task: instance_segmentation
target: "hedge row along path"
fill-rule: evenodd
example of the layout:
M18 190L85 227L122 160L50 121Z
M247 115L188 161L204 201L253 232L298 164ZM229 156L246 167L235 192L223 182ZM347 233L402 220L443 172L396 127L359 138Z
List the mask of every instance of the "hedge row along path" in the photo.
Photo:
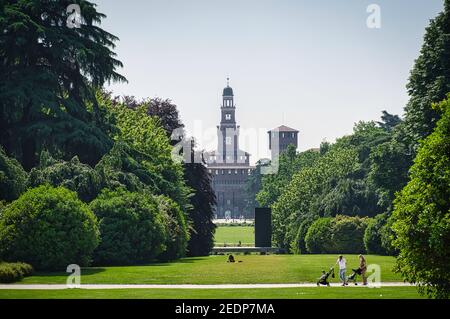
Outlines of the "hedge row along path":
M140 285L138 284L87 284L81 285L76 288L83 289L164 289L260 289L293 288L309 288L318 286L312 283L300 283L298 284L223 284L203 285L187 284L169 285L147 284ZM67 285L59 284L0 284L0 290L55 290L70 289ZM379 287L406 287L413 286L412 284L403 282L390 282L388 283L381 283ZM356 285L349 283L347 287L351 287L374 288L374 285L364 286L359 283ZM331 287L340 287L341 283L331 283Z

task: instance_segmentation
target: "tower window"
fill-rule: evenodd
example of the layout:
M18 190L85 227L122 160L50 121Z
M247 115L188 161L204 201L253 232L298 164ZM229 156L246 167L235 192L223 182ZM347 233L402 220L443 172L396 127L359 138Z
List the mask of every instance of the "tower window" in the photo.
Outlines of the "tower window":
M226 121L227 120L231 120L231 114L227 113L225 116Z
M232 140L231 137L226 137L226 143L227 145L231 145Z

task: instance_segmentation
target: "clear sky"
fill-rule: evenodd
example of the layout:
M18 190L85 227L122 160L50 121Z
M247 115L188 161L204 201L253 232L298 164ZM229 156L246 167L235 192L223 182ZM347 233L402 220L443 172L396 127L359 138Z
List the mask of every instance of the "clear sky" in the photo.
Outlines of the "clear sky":
M108 87L116 95L133 95L139 98L148 97L170 98L178 107L182 120L191 134L195 136L200 146L209 150L216 147L216 127L220 120L221 95L228 75L235 94L237 120L241 128L241 148L253 154L252 162L262 157L269 157L268 144L266 131L283 124L300 130L299 151L317 147L325 139L331 142L338 137L351 133L355 122L362 120L378 120L382 110L401 115L408 98L405 86L412 66L419 53L426 25L443 9L443 0L190 0L95 0L99 11L107 15L101 26L120 38L115 51L125 67L119 71L129 79L129 84L113 84ZM378 4L381 9L381 29L369 29L365 23L369 15L366 11L369 4Z

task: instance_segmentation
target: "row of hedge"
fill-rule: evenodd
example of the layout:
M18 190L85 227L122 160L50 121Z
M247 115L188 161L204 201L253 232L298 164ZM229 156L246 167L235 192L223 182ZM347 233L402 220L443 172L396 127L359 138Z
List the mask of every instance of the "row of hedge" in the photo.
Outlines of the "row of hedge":
M306 220L300 224L297 235L296 242L297 247L294 247L294 251L298 253L341 253L352 254L365 253L386 255L394 253L391 248L390 228L387 224L388 217L383 213L374 218L360 217L354 217L338 215L334 218L330 217Z
M93 262L98 265L110 265L144 263L155 259L164 260L175 259L184 254L188 238L187 229L181 210L177 204L169 198L145 193L132 193L123 189L111 190L106 189L94 200L89 205L79 200L76 193L65 188L43 185L25 192L17 199L2 209L0 213L0 259L7 261L21 260L30 264L37 270L62 270L70 264L86 266Z
M22 262L12 263L0 262L0 283L10 283L15 282L20 280L24 277L31 276L33 273L33 267L30 265Z

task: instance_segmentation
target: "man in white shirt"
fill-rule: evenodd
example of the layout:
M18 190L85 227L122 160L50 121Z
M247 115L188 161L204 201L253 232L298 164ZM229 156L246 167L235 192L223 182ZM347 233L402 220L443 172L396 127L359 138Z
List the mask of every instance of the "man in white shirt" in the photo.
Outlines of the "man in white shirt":
M342 286L344 286L347 284L346 281L346 260L341 254L337 260L336 264L340 265L339 266L339 277L342 282L343 282Z

